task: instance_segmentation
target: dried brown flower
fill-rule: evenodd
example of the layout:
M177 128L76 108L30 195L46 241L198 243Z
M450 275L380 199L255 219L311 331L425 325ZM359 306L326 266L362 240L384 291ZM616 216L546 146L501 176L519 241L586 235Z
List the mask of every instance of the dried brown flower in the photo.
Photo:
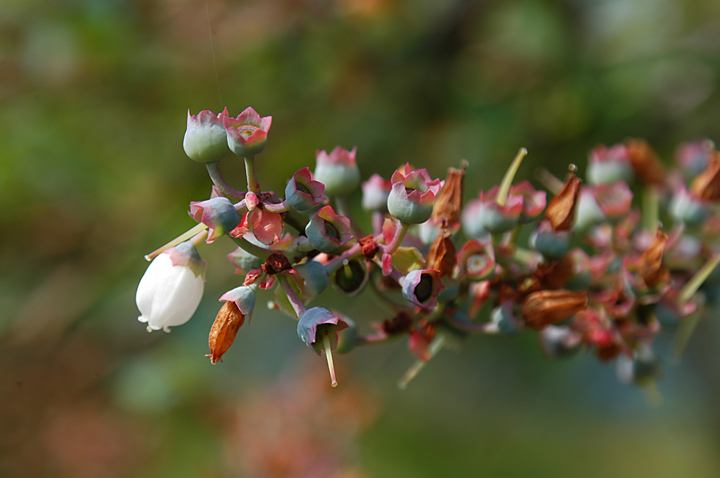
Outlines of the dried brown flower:
M239 329L243 324L245 320L245 316L239 309L234 301L226 301L219 311L210 331L209 338L209 345L211 353L205 356L212 358L211 361L214 365L225 354L232 344Z
M711 159L705 170L693 180L690 190L694 194L701 199L711 201L716 201L720 199L720 156L715 152L715 157Z
M538 330L542 329L548 325L555 324L571 317L581 310L587 308L588 302L588 296L586 291L577 292L566 290L543 290L529 294L522 303L521 312L527 324L533 328Z
M463 180L467 163L463 162L462 169L448 168L448 172L446 177L444 186L437 196L434 203L431 219L437 223L445 219L450 224L454 224L459 221L462 207L463 185Z
M567 176L562 188L558 194L551 200L546 210L546 216L555 231L565 231L571 229L574 219L575 209L579 196L581 180L571 171Z
M292 268L292 266L289 261L287 257L283 254L279 252L275 252L268 257L262 268L268 275L276 274Z
M372 235L369 235L358 239L364 257L371 260L374 258L379 248L378 244L374 239Z
M452 276L453 270L457 262L456 253L456 249L452 240L450 231L447 230L445 222L439 233L433 242L430 249L428 257L427 268L437 270L444 276Z
M666 269L662 266L663 253L668 240L668 236L658 229L656 235L651 244L643 254L640 260L640 275L644 281L649 287L653 287L659 283L668 273Z
M662 185L665 181L665 172L663 166L656 153L646 141L641 139L627 139L625 142L628 152L629 159L635 174L641 181L647 184L653 184Z

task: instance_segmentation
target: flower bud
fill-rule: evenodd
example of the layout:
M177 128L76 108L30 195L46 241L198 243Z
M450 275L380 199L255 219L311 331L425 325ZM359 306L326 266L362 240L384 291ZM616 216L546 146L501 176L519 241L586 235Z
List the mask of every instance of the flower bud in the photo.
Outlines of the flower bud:
M314 179L324 184L326 194L334 196L341 195L347 195L354 191L360 185L360 172L356 162L356 147L350 151L338 146L329 154L325 151L318 151L316 155L316 167L314 173Z
M267 140L267 134L271 126L272 120L272 116L262 117L252 108L248 106L236 119L228 116L223 118L223 122L227 135L227 143L229 148L237 155L243 157L252 157L264 150Z
M483 204L479 198L468 202L463 209L461 216L463 231L467 237L477 239L485 239L490 237L490 232L483 227L479 220Z
M599 206L595 194L595 189L591 187L581 187L574 216L572 228L578 232L584 233L605 220L605 216Z
M699 175L706 169L709 164L711 159L717 157L717 153L713 142L709 140L681 144L676 153L676 160L684 171L686 175L693 178Z
M605 218L613 221L625 215L629 212L633 198L633 194L626 182L621 181L610 185L599 185L594 187L595 198L599 207Z
M431 309L437 305L437 297L440 291L446 288L442 281L440 272L436 270L414 270L407 274L402 284L402 295L407 301L425 309Z
M250 253L239 247L235 250L227 255L228 260L238 269L244 272L248 272L260 268L265 261L264 259Z
M546 210L546 216L555 231L565 231L570 229L573 224L576 206L580 189L580 179L571 172L567 176L562 188L558 194L551 200Z
M692 227L697 226L704 222L710 215L710 210L702 201L694 197L686 190L684 186L680 186L676 190L670 202L669 209L670 214L675 221L682 222L687 226Z
M530 235L529 243L530 247L542 253L545 258L557 260L562 258L568 251L570 247L570 233L567 231L557 231L553 229L549 221L541 221L534 232Z
M305 167L296 172L288 183L285 190L285 197L287 202L297 211L306 211L328 199L323 195L325 187L322 183L313 179L308 167Z
M203 201L194 201L190 203L190 209L189 214L193 219L206 225L209 229L209 235L206 242L211 244L214 240L231 231L241 222L241 218L238 214L233 204L227 198L221 197L216 197L211 199Z
M297 273L303 281L303 295L308 298L312 298L323 292L329 286L329 281L325 267L320 262L313 260L311 260L303 264L296 265L295 269Z
M305 228L306 235L312 246L319 251L328 253L332 252L349 241L353 237L350 233L350 220L343 216L336 214L331 206L326 206L317 211Z
M509 192L509 196L520 196L523 200L521 213L519 219L521 223L526 223L531 222L538 218L545 208L547 203L546 191L536 191L529 181L523 181L510 187Z
M487 194L480 190L480 199L481 205L477 219L482 228L492 233L501 233L509 231L515 227L518 223L523 206L523 196L508 194L504 205L500 205L497 201L497 195L500 189L496 186L489 190Z
M392 185L391 181L383 179L380 175L374 173L368 180L362 183L362 208L367 211L374 211L387 212L387 201Z
M149 331L162 329L167 332L171 326L182 325L190 319L199 305L203 292L205 263L192 245L186 242L172 248L157 256L149 266L139 283L136 296L136 302L141 314L137 320L147 323Z
M540 330L549 325L558 323L570 318L583 309L587 308L588 302L588 297L587 292L576 292L565 290L543 290L529 294L522 303L521 312L527 324L535 329Z
M183 147L188 157L195 161L203 163L219 161L230 154L231 152L228 146L227 134L223 122L224 118L229 117L226 107L222 112L217 115L208 110L201 111L197 116L192 115L188 109L187 126L183 141Z
M630 181L634 175L632 166L629 155L628 149L624 144L619 144L609 148L603 145L597 147L591 151L587 171L587 178L589 183L594 185L601 184L612 184L618 181Z
M392 176L392 188L387 201L388 210L392 216L408 224L419 224L425 222L431 217L435 198L444 184L438 179L432 181L426 169L410 170L409 164L405 168L406 175L397 169Z

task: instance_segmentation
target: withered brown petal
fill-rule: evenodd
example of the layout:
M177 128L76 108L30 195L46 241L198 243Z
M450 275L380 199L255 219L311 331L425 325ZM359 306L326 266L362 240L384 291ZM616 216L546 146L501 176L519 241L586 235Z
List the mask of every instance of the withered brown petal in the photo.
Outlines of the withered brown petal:
M458 222L460 217L462 206L464 169L448 168L448 171L444 186L436 198L433 207L432 218L436 223L446 219L450 225Z
M716 201L720 199L720 159L716 153L714 158L710 160L709 164L704 171L693 180L690 190L698 197L704 200L712 201Z
M399 311L393 318L383 321L382 326L382 330L389 335L393 335L408 332L413 324L413 317L404 311Z
M665 175L664 168L656 153L646 141L641 139L626 139L625 144L628 149L629 159L635 174L641 181L647 184L664 184L665 180Z
M555 231L565 231L570 229L573 223L576 204L577 204L581 181L575 174L571 172L567 176L562 188L558 194L551 200L546 210L546 216Z
M581 310L587 308L588 302L588 296L586 291L582 291L578 292L566 290L543 290L529 294L522 303L521 312L527 324L533 328L539 330L549 325L558 323L571 317Z
M439 270L443 276L452 276L453 270L457 262L456 253L456 249L452 240L450 232L446 229L442 228L432 244L429 252L427 265L428 269Z
M217 363L230 347L234 340L239 329L245 321L245 317L233 301L226 301L219 311L210 331L209 338L209 345L211 353L205 356L210 357L213 364Z
M278 273L291 269L292 265L288 259L284 254L279 252L275 252L268 257L262 268L268 275L272 275Z
M669 237L660 230L658 230L651 244L643 254L641 258L640 275L645 282L649 287L653 287L666 275L666 271L662 266L663 253Z
M358 239L364 257L370 260L374 258L379 248L378 244L374 239L372 235L369 235Z

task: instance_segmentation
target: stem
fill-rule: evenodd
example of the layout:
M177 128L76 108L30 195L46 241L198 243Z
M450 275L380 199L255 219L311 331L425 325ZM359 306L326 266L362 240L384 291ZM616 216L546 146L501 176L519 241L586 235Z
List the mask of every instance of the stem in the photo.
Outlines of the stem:
M269 212L281 213L289 210L290 207L286 200L279 203L273 203L263 202L263 209Z
M274 251L263 248L251 243L243 237L236 238L230 236L231 238L236 244L247 252L261 258L266 259L271 255Z
M157 256L163 252L177 245L190 239L200 232L201 232L209 227L202 223L200 223L195 226L189 230L149 254L145 255L144 258L148 261L150 261Z
M720 254L716 254L713 258L703 265L691 279L683 286L678 295L678 304L682 306L683 305L690 300L704 282L711 274L720 261Z
M189 242L194 246L192 247L196 247L206 239L208 235L208 231L207 230L203 230L203 231L194 236Z
M215 186L229 199L235 201L239 201L244 198L246 192L239 191L230 186L225 180L219 167L220 161L214 162L206 163L206 168Z
M398 383L398 387L402 390L406 389L408 384L425 366L427 362L421 360L417 360L408 370ZM440 350L444 344L444 335L440 335L435 338L429 347L430 358L434 357Z
M331 379L331 387L337 387L338 383L336 378L333 359L330 340L328 336L327 331L322 332L324 350L327 361Z
M508 193L511 185L522 161L524 157L528 154L527 150L523 146L518 152L504 176L499 188L496 201L501 206L505 205Z
M387 254L391 254L395 252L401 243L409 229L410 225L402 221L398 221L398 226L390 245L386 245L383 252Z
M535 172L535 176L537 180L541 182L546 189L555 195L559 193L563 186L563 182L554 175L544 168L538 168Z
M657 230L659 221L659 210L658 212L659 205L658 192L656 186L648 183L644 188L642 192L642 220L644 228L653 233Z
M254 156L252 157L246 157L242 159L244 159L247 181L247 185L248 191L251 191L257 194L260 194L260 186L256 178Z
M334 274L340 267L344 265L344 262L358 258L362 253L361 249L360 244L356 244L352 246L352 247L330 261L324 266L328 275Z
M278 280L286 295L298 318L298 320L306 310L305 305L297 295L286 277L281 274L276 274Z

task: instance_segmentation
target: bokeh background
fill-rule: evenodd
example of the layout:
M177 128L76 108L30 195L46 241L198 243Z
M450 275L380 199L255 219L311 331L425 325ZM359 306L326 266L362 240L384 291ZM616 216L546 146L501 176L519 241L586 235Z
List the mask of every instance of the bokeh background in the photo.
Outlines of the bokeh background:
M468 194L496 183L520 145L531 151L519 175L527 179L541 165L561 176L571 161L583 170L587 151L599 143L613 144L627 137L645 137L669 164L679 142L720 136L720 3L708 0L264 0L3 0L0 4L0 352L0 477L484 477L720 477L720 361L717 354L720 332L716 316L701 322L681 364L667 357L662 406L651 406L642 391L617 383L613 368L582 354L569 362L547 362L532 334L519 338L470 338L459 352L442 351L404 392L395 383L413 361L402 342L360 350L338 358L340 388L330 390L324 362L298 341L292 321L260 307L221 364L212 367L207 359L207 333L219 306L216 297L239 283L224 255L234 248L228 240L200 250L210 266L204 301L192 321L169 334L148 334L136 320L135 287L147 264L142 256L194 224L186 213L189 201L207 198L211 186L204 169L186 158L181 147L187 112L228 107L234 116L249 105L274 119L269 145L258 161L262 188L280 189L295 169L313 165L315 150L356 146L364 178L376 171L386 176L407 160L437 176L466 157ZM378 317L371 302L358 300L340 304L363 327ZM222 164L231 183L241 188L244 178L239 164ZM668 357L668 339L659 348Z

